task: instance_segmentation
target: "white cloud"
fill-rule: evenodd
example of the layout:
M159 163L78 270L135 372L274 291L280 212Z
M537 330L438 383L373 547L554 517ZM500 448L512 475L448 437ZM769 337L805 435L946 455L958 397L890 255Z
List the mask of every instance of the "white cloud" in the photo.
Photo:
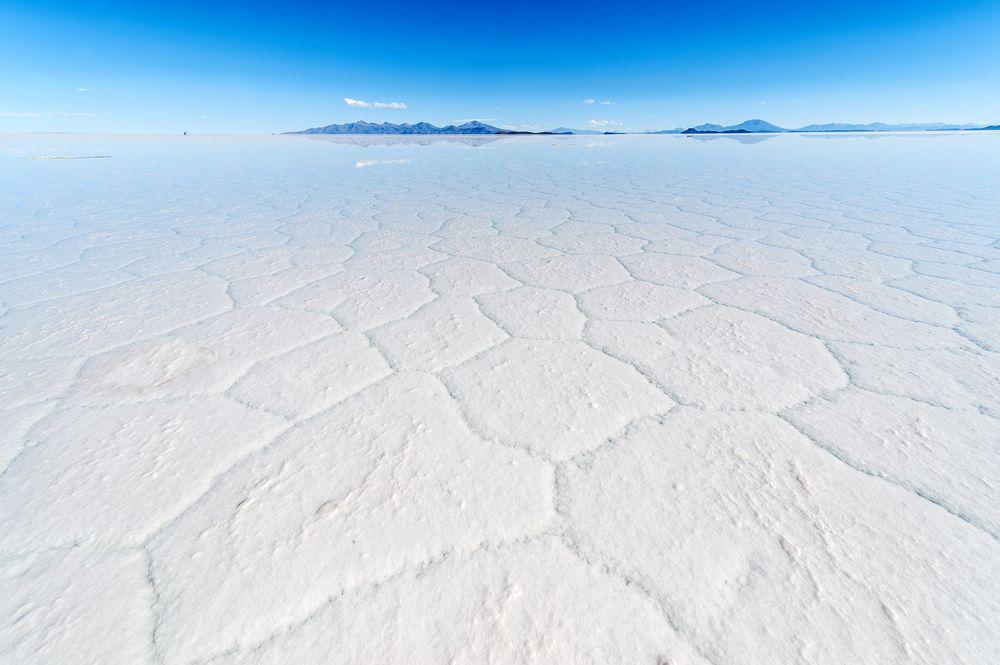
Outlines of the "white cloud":
M84 87L79 87L78 89L77 87L77 92L86 93L92 92L91 91L91 89Z
M596 100L592 98L589 98L582 100L582 103L586 105L590 105L594 104Z
M55 116L66 117L92 117L93 114L89 113L79 112L54 112L51 114Z
M612 120L595 120L593 119L588 121L588 126L596 128L601 127L616 126L620 126L623 124L621 122Z
M605 100L600 102L601 105L611 105L615 102L609 100Z
M355 107L381 109L406 109L407 105L402 102L369 102L361 100L349 98L344 98L344 102L349 106Z
M0 117L28 117L35 118L40 117L40 114L32 112L14 112L0 111Z

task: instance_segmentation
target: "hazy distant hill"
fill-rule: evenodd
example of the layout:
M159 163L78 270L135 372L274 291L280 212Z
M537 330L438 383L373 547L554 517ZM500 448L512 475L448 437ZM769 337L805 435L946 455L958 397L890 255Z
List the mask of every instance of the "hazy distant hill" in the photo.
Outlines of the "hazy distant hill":
M879 122L864 124L840 123L813 124L795 129L786 129L760 119L752 119L736 125L725 126L708 123L695 126L682 131L674 130L664 130L650 133L716 134L723 133L774 133L797 132L872 132L895 131L934 131L988 129L974 124L966 124L962 125L936 122L932 123L914 123L890 124Z
M801 132L846 132L869 131L935 131L973 129L979 128L975 125L963 125L943 123L916 123L890 124L879 122L864 124L842 123L813 124L789 131Z
M591 135L599 135L605 132L598 130L587 130L575 129L564 127L560 127L551 130L547 133L558 134L568 134Z
M412 124L374 123L359 121L345 124L335 124L287 133L292 134L351 134L355 135L378 134L406 135L427 134L450 134L473 135L506 134L527 133L506 130L477 121L472 121L459 125L451 125L440 127L424 122Z

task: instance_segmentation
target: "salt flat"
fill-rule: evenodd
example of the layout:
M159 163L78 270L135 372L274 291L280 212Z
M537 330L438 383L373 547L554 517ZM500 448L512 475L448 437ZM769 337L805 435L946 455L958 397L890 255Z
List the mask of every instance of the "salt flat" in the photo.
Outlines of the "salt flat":
M548 664L997 663L1000 639L1000 133L880 135L513 137L144 137L25 135L0 139L0 662L23 664L543 663Z

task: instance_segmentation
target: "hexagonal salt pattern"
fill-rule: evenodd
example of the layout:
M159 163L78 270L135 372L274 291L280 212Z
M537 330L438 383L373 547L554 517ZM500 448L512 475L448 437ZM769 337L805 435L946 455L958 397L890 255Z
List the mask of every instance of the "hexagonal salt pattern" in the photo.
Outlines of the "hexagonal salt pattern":
M597 447L640 415L668 411L674 404L637 370L579 342L555 342L514 339L445 374L445 379L455 396L463 405L472 426L486 437L554 459L571 457Z
M1 136L0 154L0 663L31 664L257 665L295 663L741 665L782 663L994 665L1000 650L1000 425L1000 162L1000 136L968 131L959 136L715 137L189 137ZM63 154L111 154L107 160L15 160L56 147Z
M349 593L325 605L315 615L253 651L241 650L217 660L225 665L278 663L313 660L316 653L324 653L324 663L446 662L471 663L495 662L582 663L593 665L609 663L675 663L679 665L700 665L708 662L682 641L653 600L631 590L628 584L574 557L561 543L551 538L479 550L464 558L444 557L415 574L397 576L373 589ZM439 588L448 587L449 593L442 595ZM428 635L441 636L430 641Z
M402 373L383 380L317 417L302 422L265 448L234 467L193 507L154 536L150 546L153 574L158 577L158 609L167 662L190 662L266 641L284 625L306 619L322 605L346 591L382 582L407 570L415 570L446 554L460 555L488 543L520 538L542 531L551 517L551 469L519 451L484 444L467 428L441 382L424 374ZM204 612L204 588L212 588L211 610ZM229 565L233 551L241 552L239 566Z
M644 420L611 447L595 454L585 465L567 467L561 500L573 546L596 565L606 566L650 594L712 662L811 662L818 663L923 661L989 662L994 646L993 618L1000 586L996 573L996 540L910 491L858 472L814 444L774 415L741 413L721 414L685 408L660 420ZM926 602L927 587L940 590L933 605Z

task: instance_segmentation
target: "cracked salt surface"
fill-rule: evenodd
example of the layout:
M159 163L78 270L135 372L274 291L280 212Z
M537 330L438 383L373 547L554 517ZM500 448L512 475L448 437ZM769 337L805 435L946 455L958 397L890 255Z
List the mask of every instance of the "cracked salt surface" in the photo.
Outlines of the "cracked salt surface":
M1000 646L1000 293L1000 134L945 134L691 140L687 137L623 137L600 148L581 138L190 137L5 136L0 143L23 154L110 154L113 160L29 161L0 156L0 660L22 664L547 663L718 663L995 663Z

